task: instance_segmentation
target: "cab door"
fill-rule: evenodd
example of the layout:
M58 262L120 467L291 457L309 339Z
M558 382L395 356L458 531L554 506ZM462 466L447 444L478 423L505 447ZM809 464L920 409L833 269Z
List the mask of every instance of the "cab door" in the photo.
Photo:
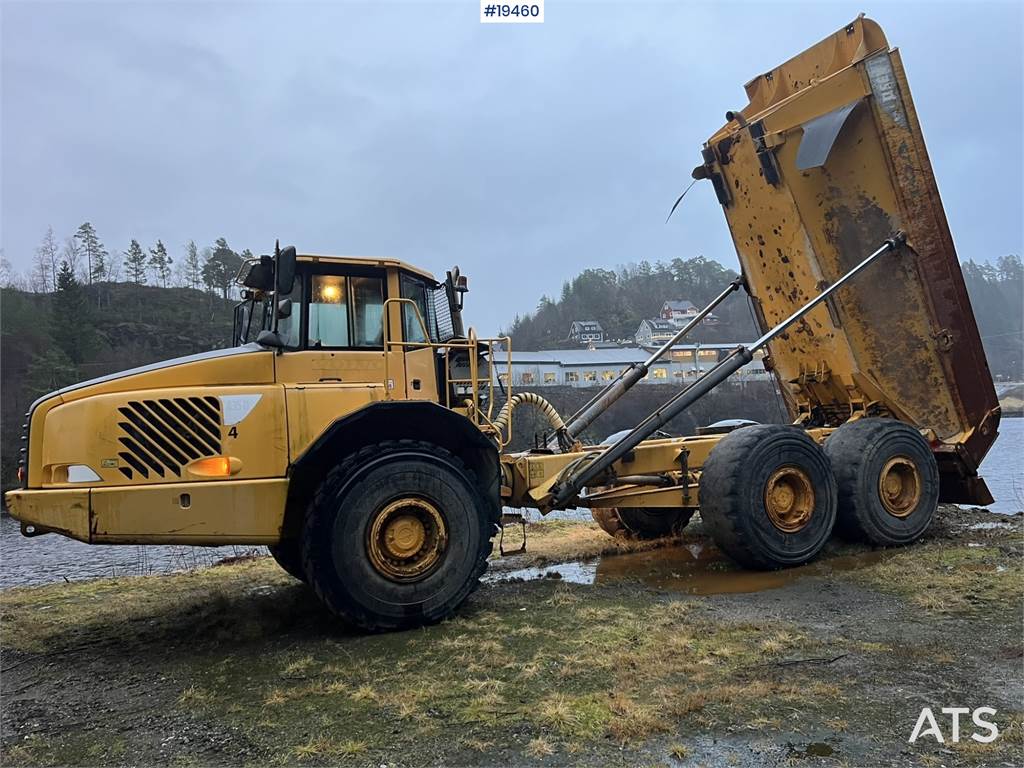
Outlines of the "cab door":
M311 261L300 270L296 283L297 301L293 291L293 312L283 337L289 341L289 349L275 358L277 381L285 386L289 429L289 455L293 461L334 421L377 400L385 399L385 387L396 387L395 377L402 378L404 373L401 350L391 351L386 377L383 335L383 310L388 291L386 270L363 266Z
M432 302L433 288L424 278L401 272L399 277L400 295L409 302L402 302L402 338L405 343L405 361L406 399L421 400L439 401L438 380L438 349L429 345L439 341L435 309Z

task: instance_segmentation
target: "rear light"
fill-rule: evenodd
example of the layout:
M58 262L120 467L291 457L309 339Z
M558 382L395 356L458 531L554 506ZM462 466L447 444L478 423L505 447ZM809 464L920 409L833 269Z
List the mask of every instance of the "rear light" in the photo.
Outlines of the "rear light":
M26 475L25 467L22 465L17 466L17 479L19 483L23 485L25 483Z

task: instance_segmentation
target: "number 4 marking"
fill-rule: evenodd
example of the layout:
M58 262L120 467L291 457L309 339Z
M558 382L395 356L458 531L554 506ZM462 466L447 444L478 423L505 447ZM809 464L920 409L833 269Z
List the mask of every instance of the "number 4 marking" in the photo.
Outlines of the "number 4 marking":
M228 435L233 438L237 438L238 436L237 428L236 426L232 426L229 431Z

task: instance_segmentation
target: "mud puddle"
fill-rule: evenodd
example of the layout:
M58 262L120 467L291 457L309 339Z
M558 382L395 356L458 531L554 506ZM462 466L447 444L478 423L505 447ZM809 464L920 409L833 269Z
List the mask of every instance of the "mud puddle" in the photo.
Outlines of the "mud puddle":
M701 543L690 543L679 546L635 553L609 555L593 560L568 562L546 567L532 567L491 574L484 577L484 582L495 583L523 580L558 579L574 584L609 585L637 580L651 587L695 595L750 593L779 588L808 576L827 576L834 572L855 570L881 561L887 554L884 550L866 551L860 553L823 558L808 565L777 571L752 571L739 569L722 555L716 547Z

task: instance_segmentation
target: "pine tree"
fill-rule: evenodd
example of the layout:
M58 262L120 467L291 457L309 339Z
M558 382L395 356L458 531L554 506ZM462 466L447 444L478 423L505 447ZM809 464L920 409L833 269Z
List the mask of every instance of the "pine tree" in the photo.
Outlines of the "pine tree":
M211 254L204 264L202 271L204 284L212 291L219 290L223 298L227 299L235 278L242 264L242 258L230 248L224 238L218 238Z
M198 290L202 282L202 264L200 260L198 248L194 240L189 240L185 247L186 253L184 264L184 280L187 287Z
M93 226L90 222L84 222L77 230L75 237L86 260L87 274L89 283L102 281L107 278L106 260L108 253L100 241Z
M60 349L67 358L76 366L89 359L92 351L94 338L94 326L87 297L70 264L66 261L62 261L58 274L57 289L52 298L51 335L54 346Z
M168 254L166 248L160 239L158 240L155 247L150 250L149 265L153 270L156 280L165 288L170 275L172 259Z
M138 241L134 239L132 239L128 250L124 252L124 264L128 281L141 285L146 283L146 268L147 264L146 255Z

